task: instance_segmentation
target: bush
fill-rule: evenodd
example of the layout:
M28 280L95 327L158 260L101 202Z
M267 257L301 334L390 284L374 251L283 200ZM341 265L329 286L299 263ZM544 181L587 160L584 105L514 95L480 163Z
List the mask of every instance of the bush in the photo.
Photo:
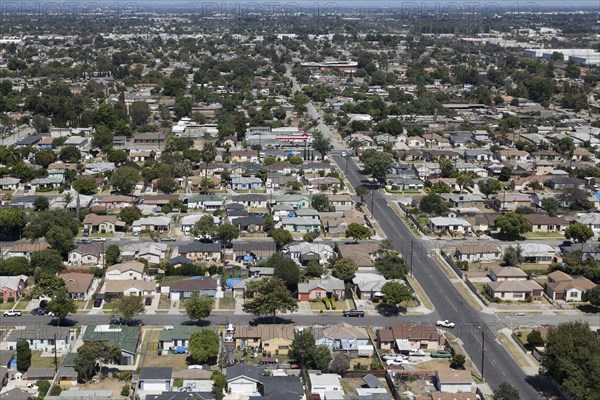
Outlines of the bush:
M133 375L132 371L120 371L116 373L115 376L119 381L131 381L132 379L132 375Z
M15 300L15 298L13 297L8 297L7 300L8 303L13 303Z
M4 302L4 298L0 297L0 304L3 304Z
M128 385L124 385L121 390L121 396L126 396L126 397L130 395L130 386Z
M539 330L532 330L527 336L527 342L529 346L534 347L544 346L544 341Z
M49 393L50 396L57 396L61 394L62 390L62 388L58 385L53 385L50 390Z
M46 380L39 380L34 384L38 387L39 393L39 397L42 397L46 395L50 388L50 383Z
M173 382L173 386L178 388L183 386L183 379L181 378L174 378Z

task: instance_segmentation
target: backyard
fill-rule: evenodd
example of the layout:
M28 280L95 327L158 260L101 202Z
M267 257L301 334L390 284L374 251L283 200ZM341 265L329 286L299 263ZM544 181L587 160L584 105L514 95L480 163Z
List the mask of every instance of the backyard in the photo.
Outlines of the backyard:
M174 354L170 353L167 355L158 355L158 348L159 338L161 330L152 329L154 330L145 330L144 337L140 351L141 355L142 367L171 367L175 370L185 370L189 367L186 361L188 355L182 354Z
M37 368L55 368L54 361L54 356L52 355L49 357L42 357L42 351L31 350L32 355L31 360L31 366ZM58 357L58 365L61 366L63 357Z

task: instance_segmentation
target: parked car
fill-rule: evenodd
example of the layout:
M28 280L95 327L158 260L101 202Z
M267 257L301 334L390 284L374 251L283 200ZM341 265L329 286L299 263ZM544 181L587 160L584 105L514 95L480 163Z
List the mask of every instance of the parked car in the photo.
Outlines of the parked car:
M99 237L97 238L93 238L92 241L95 242L105 242L106 240L107 239L103 237Z
M42 309L47 307L47 300L43 299L39 301L39 307L42 308Z
M18 317L22 315L22 313L21 311L11 310L6 310L8 311L4 311L3 315L5 316L3 317Z
M426 354L423 350L419 349L415 349L417 350L410 350L408 354L410 356L425 356Z
M89 244L93 242L89 239L81 239L77 241L77 244Z
M152 305L152 298L148 297L146 298L145 299L145 305L148 306Z
M434 352L429 355L433 358L452 358L452 353L446 350L439 350L441 351Z
M450 320L439 320L436 322L436 326L440 327L449 328L454 328L455 326L455 324L454 323L449 321Z
M345 311L343 313L344 318L345 317L364 317L364 311L356 310L357 309L353 309Z
M386 363L388 366L397 365L402 365L404 362L404 360L396 359L392 360L387 360Z
M35 308L31 310L31 315L40 316L42 316L46 314L45 311L39 308Z
M94 307L96 307L96 308L101 306L102 304L102 298L96 298L94 301Z
M176 238L174 237L163 237L165 238L161 238L161 241L167 242L171 242L176 241Z

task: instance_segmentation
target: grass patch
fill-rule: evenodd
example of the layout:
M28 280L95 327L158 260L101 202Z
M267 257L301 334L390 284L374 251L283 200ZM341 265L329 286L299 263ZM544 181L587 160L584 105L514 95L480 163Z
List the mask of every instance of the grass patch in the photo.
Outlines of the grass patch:
M433 311L434 307L428 296L426 294L421 286L418 282L414 277L408 276L407 279L409 283L413 289L417 294L425 307Z
M32 353L31 362L31 366L37 368L54 368L54 356L48 357L41 357L42 351L38 351L32 350L31 353ZM63 357L57 357L59 367L62 363Z
M453 285L457 288L457 289L467 301L473 308L479 311L483 311L483 308L477 300L475 300L474 296L475 296L466 286L461 283L457 283Z
M232 297L224 297L220 299L219 300L219 309L226 310L234 310L235 308L236 303L236 299Z
M24 311L29 304L29 302L31 301L22 299L16 304L15 309L18 310Z
M521 349L512 342L504 333L500 332L499 337L500 340L511 355L515 360L519 366L524 367L529 367L531 366L527 361Z
M111 311L114 309L114 305L115 304L111 303L104 302L102 308L106 311Z
M364 380L361 378L342 378L341 381L341 385L345 394L348 395L355 395L356 391L356 389L362 387L364 384Z
M10 303L7 302L0 304L0 310L4 311L7 310L12 310L15 305L15 303L14 302Z
M159 309L169 309L171 304L171 300L169 299L167 294L161 294L160 297L158 308Z
M317 311L322 310L326 310L325 304L321 301L310 301L309 303L311 310L315 310Z
M143 363L142 367L172 367L174 371L179 370L186 370L188 365L186 360L188 355L182 354L176 354L158 355L158 341L161 330L147 330L145 332L141 350Z
M90 308L86 308L87 301L75 301L78 311L86 310Z
M175 276L166 276L162 278L161 282L161 286L165 286L167 287L177 282L179 282L188 278L190 277L183 276L179 276L173 275Z

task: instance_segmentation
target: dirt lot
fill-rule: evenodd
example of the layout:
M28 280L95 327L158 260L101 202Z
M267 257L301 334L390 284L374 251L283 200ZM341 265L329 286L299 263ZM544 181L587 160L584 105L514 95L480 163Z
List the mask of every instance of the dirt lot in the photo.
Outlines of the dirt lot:
M143 363L140 367L171 367L175 370L184 370L188 368L188 365L186 361L187 356L184 354L178 354L158 355L158 340L161 330L146 330L144 336L143 344L140 350L142 357L141 359Z
M120 381L115 378L107 378L96 383L91 382L84 384L79 384L78 386L79 390L91 390L95 391L104 390L113 390L113 395L117 398L121 398L120 394L123 386L129 382Z

